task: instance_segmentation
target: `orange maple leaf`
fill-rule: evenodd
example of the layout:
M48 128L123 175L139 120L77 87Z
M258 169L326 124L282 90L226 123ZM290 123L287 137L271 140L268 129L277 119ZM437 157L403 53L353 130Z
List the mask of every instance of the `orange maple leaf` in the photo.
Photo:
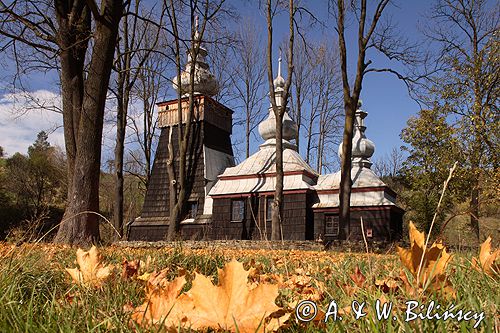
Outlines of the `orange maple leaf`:
M152 273L150 278L147 283L146 290L146 302L135 309L131 319L141 325L147 327L159 324L162 324L168 327L176 327L186 321L185 316L181 313L191 309L183 303L183 299L179 297L181 291L186 282L185 276L178 277L171 282L166 279L168 268L158 273Z
M278 295L278 285L262 283L250 288L248 281L249 271L245 270L242 263L233 260L222 269L218 270L218 285L213 285L211 279L201 274L196 273L190 290L186 293L180 294L186 281L183 275L170 282L166 279L167 270L152 275L148 282L146 289L147 301L137 308L131 319L145 327L161 324L170 329L182 327L198 330L214 329L245 333L250 332L268 332L275 331L289 318L290 314L282 314L277 312L282 309L275 304L275 300Z
M366 278L362 273L359 267L360 266L356 266L355 272L349 275L352 280L358 287L362 288L366 280Z
M278 286L274 284L260 284L251 290L247 283L249 272L243 268L243 264L234 260L218 271L218 285L214 286L209 278L200 274L196 274L192 288L186 293L194 306L191 312L186 314L192 329L203 329L212 328L244 333L249 332L262 332L276 329L279 325L274 320L271 327L266 327L265 319L280 309L274 302L278 294Z
M474 268L485 273L489 275L493 275L495 273L500 273L500 265L495 262L500 256L500 249L495 249L497 250L492 251L491 244L491 237L488 237L481 245L480 249L479 260L474 257L472 260L472 264Z
M409 227L410 245L410 249L405 249L398 246L397 249L399 256L403 264L417 280L418 277L417 285L426 286L429 282L436 285L433 287L438 287L438 284L442 285L447 280L445 271L452 256L446 252L444 245L440 242L434 242L429 248L425 248L425 237L424 233L418 231L412 222L410 222Z
M95 246L93 246L89 251L85 251L79 248L76 253L78 268L66 268L66 270L70 275L75 283L86 286L90 286L99 287L113 275L113 265L104 266L102 262L102 258Z

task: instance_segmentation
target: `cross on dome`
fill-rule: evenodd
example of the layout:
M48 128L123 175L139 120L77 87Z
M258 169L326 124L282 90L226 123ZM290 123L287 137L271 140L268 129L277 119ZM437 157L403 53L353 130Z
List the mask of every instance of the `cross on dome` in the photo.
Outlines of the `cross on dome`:
M282 53L281 48L279 52L278 65L278 73L276 78L274 79L273 84L274 82L275 91L279 91L276 89L278 88L283 88L285 84L285 81L281 74ZM282 89L280 90L283 91Z

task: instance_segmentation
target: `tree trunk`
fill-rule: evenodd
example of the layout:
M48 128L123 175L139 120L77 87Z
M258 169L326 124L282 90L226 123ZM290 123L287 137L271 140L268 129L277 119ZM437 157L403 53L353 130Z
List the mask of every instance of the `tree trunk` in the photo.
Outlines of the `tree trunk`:
M94 37L94 45L87 78L85 82L81 117L78 129L77 148L73 178L73 189L59 229L54 241L58 243L66 243L84 246L95 243L99 240L99 233L98 216L90 212L99 212L99 186L101 147L104 111L119 22L122 12L122 1L116 0L102 1L103 15L96 22Z
M75 164L80 117L84 93L84 75L85 57L88 46L88 38L91 28L91 17L90 10L82 3L80 7L74 8L68 13L68 9L57 0L55 4L59 31L57 37L58 42L61 47L60 58L61 69L60 74L63 111L63 124L67 163L67 173L68 185L67 194L68 200L72 197L73 183L73 175Z
M248 105L247 104L246 111L246 153L246 157L247 159L250 155L250 137L251 133L250 122L251 111Z
M295 121L297 125L297 135L296 140L297 152L300 153L300 132L302 116L301 114L302 108L302 102L303 104L301 93L301 86L297 84L296 94L297 108L296 117Z
M479 241L480 237L479 222L478 216L479 218L479 191L478 187L479 185L477 181L475 181L473 185L471 193L470 208L471 215L470 216L470 223L472 230L474 234Z
M311 152L312 138L313 124L314 122L313 109L314 106L311 99L311 114L309 118L308 129L307 145L306 152L306 163L309 164L311 159Z
M124 185L123 166L125 138L126 127L127 107L125 103L128 103L128 100L119 94L117 101L118 105L117 110L117 128L115 150L115 190L113 212L113 220L115 229L119 232L118 238L121 238L123 234L124 198Z
M349 235L350 213L350 200L352 184L351 173L352 142L354 123L354 118L355 108L351 103L347 102L345 105L345 125L343 135L341 165L341 175L339 197L340 202L339 205L339 220L342 227L345 239L348 239Z
M284 179L283 166L283 154L282 131L283 117L281 108L277 108L277 112L275 112L276 124L276 183L274 199L272 209L271 236L271 240L278 240L282 239L282 235L281 231L283 211L283 183Z
M169 225L168 230L167 239L171 241L174 240L177 230L175 220L176 222L178 218L177 205L176 207L177 197L177 185L176 181L174 164L175 156L175 152L173 146L172 139L172 135L174 128L172 125L169 129L168 154L167 165L167 169L169 184Z

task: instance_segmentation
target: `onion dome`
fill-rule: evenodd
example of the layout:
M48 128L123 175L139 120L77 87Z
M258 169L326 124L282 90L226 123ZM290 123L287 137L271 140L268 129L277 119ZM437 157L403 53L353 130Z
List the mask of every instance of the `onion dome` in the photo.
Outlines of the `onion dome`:
M352 142L352 165L355 166L370 168L372 164L370 159L374 153L375 149L375 145L371 140L367 139L365 133L366 127L364 123L364 118L369 114L361 109L362 104L361 99L358 103L358 109L356 110L355 117L354 132ZM341 158L342 156L342 142L339 146L338 153Z
M210 96L217 94L219 87L218 83L214 75L210 71L209 66L205 60L208 53L206 49L200 44L198 54L195 61L193 61L189 50L187 50L187 54L188 60L185 68L181 73L181 92L184 96L189 93L190 85L190 71L193 65L195 67L194 72L194 93ZM199 44L201 40L199 29L198 17L196 17L195 30L195 43ZM173 78L173 87L178 93L179 91L177 84L177 76Z
M267 118L259 124L258 129L262 138L267 141L276 139L276 120L274 112L271 105L269 109L269 114ZM288 113L288 107L283 116L283 140L289 141L296 138L298 134L298 128L296 123L291 118ZM278 63L278 76L273 80L275 94L276 106L279 107L283 105L284 89L285 81L281 74L281 64L282 60L280 55ZM287 143L286 147L290 147L297 148L288 142Z

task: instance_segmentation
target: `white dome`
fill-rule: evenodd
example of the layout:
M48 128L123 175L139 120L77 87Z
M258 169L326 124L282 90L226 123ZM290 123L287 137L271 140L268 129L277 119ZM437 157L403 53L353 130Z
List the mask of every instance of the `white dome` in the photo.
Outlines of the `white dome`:
M364 126L364 119L368 113L358 108L355 115L355 125L353 137L352 142L352 158L353 164L358 164L365 167L369 168L372 164L370 159L373 155L375 150L375 146L373 142L366 138L365 134L366 126ZM339 157L342 157L343 150L341 141L338 149L338 153Z

